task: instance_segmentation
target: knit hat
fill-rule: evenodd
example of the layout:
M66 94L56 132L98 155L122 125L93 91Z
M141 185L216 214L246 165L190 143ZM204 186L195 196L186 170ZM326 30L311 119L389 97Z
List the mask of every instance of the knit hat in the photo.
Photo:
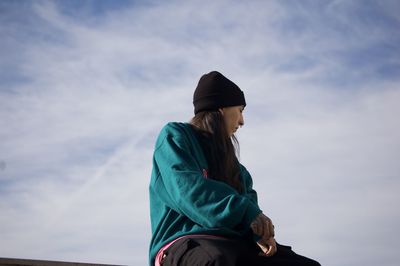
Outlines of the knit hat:
M211 73L205 74L201 77L195 90L193 95L194 113L196 114L199 112L209 110L216 110L220 108L241 105L246 106L244 95L240 88L237 85L217 71L212 71Z

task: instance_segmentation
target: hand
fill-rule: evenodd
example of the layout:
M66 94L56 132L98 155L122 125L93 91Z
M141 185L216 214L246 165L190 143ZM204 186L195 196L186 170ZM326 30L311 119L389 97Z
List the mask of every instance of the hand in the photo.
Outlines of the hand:
M266 216L262 213L260 213L254 220L251 224L250 226L254 233L255 234L261 236L262 240L265 242L274 237L275 235L273 223L272 223L271 219Z
M257 243L258 245L261 249L263 253L263 256L269 257L274 255L277 251L277 247L276 242L274 238L271 238L266 241L260 240Z

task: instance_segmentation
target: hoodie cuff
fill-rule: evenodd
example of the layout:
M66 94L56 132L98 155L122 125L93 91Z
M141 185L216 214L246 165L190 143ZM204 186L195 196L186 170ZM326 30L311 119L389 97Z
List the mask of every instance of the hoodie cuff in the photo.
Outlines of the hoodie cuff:
M247 210L244 217L244 221L243 221L246 228L250 228L251 223L252 223L257 216L262 212L256 205L251 202L250 202L248 206Z

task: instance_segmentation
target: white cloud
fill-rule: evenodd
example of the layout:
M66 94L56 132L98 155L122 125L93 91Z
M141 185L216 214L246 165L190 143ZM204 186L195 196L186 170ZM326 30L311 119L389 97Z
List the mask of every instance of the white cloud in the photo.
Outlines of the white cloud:
M157 132L168 120L188 121L192 113L191 97L199 75L215 68L233 79L247 93L246 125L240 132L242 160L251 171L260 197L260 204L276 222L280 240L306 255L319 259L323 265L375 265L377 257L385 256L391 266L397 261L396 225L400 218L395 212L395 203L399 202L398 187L399 128L396 117L400 95L397 78L391 75L385 81L376 69L389 65L395 74L399 58L390 48L382 59L358 66L360 54L353 55L359 49L376 52L382 43L391 45L397 40L395 28L378 24L370 31L371 19L364 16L372 9L341 1L319 4L287 5L281 2L205 3L200 1L185 4L174 2L128 7L100 15L90 14L73 17L67 15L53 2L40 2L24 6L25 17L19 14L18 4L7 8L0 30L8 40L1 53L7 60L0 68L15 70L12 81L0 82L0 160L6 165L0 169L0 256L146 265L150 232L147 189L151 167L151 154ZM398 21L398 17L387 5L377 4L376 19Z

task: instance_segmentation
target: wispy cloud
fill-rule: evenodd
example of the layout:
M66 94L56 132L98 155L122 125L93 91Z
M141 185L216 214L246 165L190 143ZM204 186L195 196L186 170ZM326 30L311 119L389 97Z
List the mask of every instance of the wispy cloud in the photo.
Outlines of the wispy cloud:
M251 2L203 1L138 4L134 2L88 1L45 1L33 2L5 1L0 4L1 59L0 64L0 202L0 256L146 265L150 232L147 188L151 167L152 150L157 132L165 122L172 120L188 121L192 113L191 97L199 75L214 69L219 70L235 81L247 93L246 125L239 133L242 160L252 173L260 198L260 204L276 223L280 242L293 245L296 250L320 260L323 265L375 265L384 255L389 266L397 264L397 227L400 217L394 210L399 201L398 190L400 131L396 116L399 112L399 25L398 4L395 0L366 4L360 1L304 1L297 3L286 1Z

